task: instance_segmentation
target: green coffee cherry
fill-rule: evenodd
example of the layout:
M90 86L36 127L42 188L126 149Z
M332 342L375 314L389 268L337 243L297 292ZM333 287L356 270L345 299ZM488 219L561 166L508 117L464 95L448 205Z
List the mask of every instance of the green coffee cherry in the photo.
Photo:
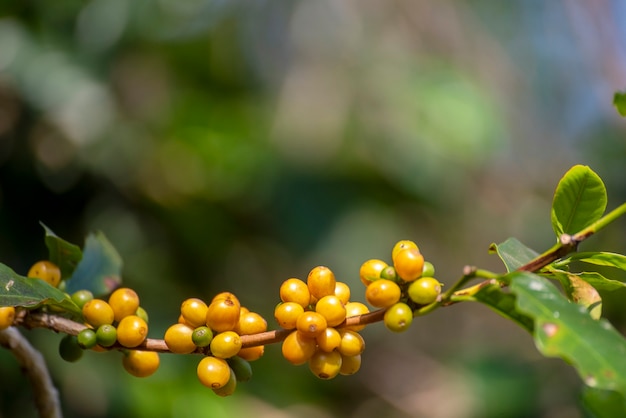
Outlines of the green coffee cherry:
M393 281L397 281L398 277L395 268L392 266L388 266L382 270L380 274L380 278L389 280Z
M59 346L59 353L62 359L69 362L75 362L79 360L83 354L83 349L78 345L77 336L67 335L61 339Z
M434 277L423 277L410 284L408 291L409 298L414 302L420 305L427 305L436 301L441 292L441 285Z
M202 327L195 328L192 334L192 340L194 344L198 347L205 347L209 346L213 338L213 332L209 327L205 326L200 326Z
M251 379L252 375L252 369L250 363L246 360L238 356L235 356L228 359L227 358L227 362L236 376L236 380L239 382L245 382Z
M79 290L74 293L70 296L72 300L81 310L85 304L89 301L93 299L94 297L91 291L87 290Z
M422 277L433 277L435 273L435 269L433 264L431 262L425 261L424 262L423 270L422 275Z
M97 344L103 347L109 347L115 344L117 337L117 332L116 328L112 325L108 324L104 324L97 328L96 332Z
M79 333L77 337L77 342L80 347L84 349L89 349L94 347L97 343L96 332L92 329L86 328Z
M149 322L149 317L147 312L143 307L139 306L136 311L135 315L141 318L147 323Z
M398 302L392 306L385 312L384 321L385 326L391 331L400 333L406 331L411 325L413 318L413 313L411 308L406 304L402 302Z

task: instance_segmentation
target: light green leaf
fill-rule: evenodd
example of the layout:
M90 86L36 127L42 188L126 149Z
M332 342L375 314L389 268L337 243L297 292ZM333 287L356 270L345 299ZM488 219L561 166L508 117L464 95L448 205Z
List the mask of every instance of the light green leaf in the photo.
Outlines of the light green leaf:
M509 272L513 271L526 264L538 256L539 254L523 244L515 238L510 238L499 244L492 243L489 248L489 253L496 253L501 259L505 265L508 273Z
M562 358L575 367L582 379L588 386L604 390L613 390L626 394L626 339L605 319L594 320L584 308L567 300L550 281L538 275L526 272L515 272L510 275L510 289L517 296L516 305L520 312L534 319L534 335L536 346L545 356Z
M577 165L566 172L558 184L554 195L551 213L552 226L558 238L564 233L573 234L590 225L601 217L606 209L607 201L606 189L600 177L587 166Z
M559 261L559 264L570 261L580 261L591 264L614 267L626 271L626 256L621 254L606 252L580 252L571 254L570 256L563 260Z
M0 306L17 306L31 308L44 304L57 306L73 314L80 315L80 310L65 293L47 283L41 279L27 278L19 275L6 265L0 263Z
M559 275L564 275L565 277L574 276L586 282L598 290L613 291L626 287L626 283L613 279L609 279L597 272L590 272L572 273L564 270L556 269L551 269L550 273L556 276ZM561 280L561 277L555 277L560 280Z
M618 91L614 93L613 103L617 111L622 117L626 117L626 91Z
M582 402L585 409L590 415L590 417L601 418L605 418L626 417L626 398L619 393L614 391L609 391L586 387L582 395Z
M45 242L49 252L49 260L60 268L62 279L66 279L71 276L76 266L80 261L82 257L81 249L77 246L66 241L59 237L49 228L44 224L40 222L45 231Z
M96 296L101 296L109 293L121 283L122 260L119 254L103 233L99 232L87 236L83 252L83 256L71 277L67 282L66 290L70 295L76 291L84 289L91 291Z

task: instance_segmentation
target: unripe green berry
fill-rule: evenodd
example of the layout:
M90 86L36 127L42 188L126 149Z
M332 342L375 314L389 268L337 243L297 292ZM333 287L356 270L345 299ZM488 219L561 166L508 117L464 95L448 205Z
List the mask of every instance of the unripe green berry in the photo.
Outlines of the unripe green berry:
M380 274L380 278L389 280L393 281L397 281L398 279L397 273L394 267L392 266L388 266L382 270Z
M97 328L96 332L97 344L103 347L109 347L115 344L117 337L117 332L116 328L112 325L108 324L104 324Z
M147 323L149 322L149 318L148 314L144 308L140 306L139 306L136 311L135 315L141 318Z
M436 301L441 292L441 284L434 277L423 277L410 284L407 291L410 299L414 302L420 305L427 305Z
M59 346L59 353L62 359L69 362L76 362L81 358L83 354L83 349L78 345L77 336L67 335L61 339Z
M422 275L422 277L433 277L435 274L435 270L434 266L431 262L425 261L424 262L423 270Z
M88 349L92 348L97 344L97 340L96 333L93 329L86 328L79 332L77 338L77 342L80 347L84 349Z
M245 382L250 380L252 376L252 369L250 363L246 360L238 356L235 356L228 359L227 358L227 362L234 373L238 382Z
M213 332L209 327L205 326L202 326L195 328L192 334L192 340L194 344L198 347L205 347L209 346L213 338Z
M73 301L81 310L85 304L94 298L94 297L91 291L87 290L79 290L75 292L71 295L72 302Z

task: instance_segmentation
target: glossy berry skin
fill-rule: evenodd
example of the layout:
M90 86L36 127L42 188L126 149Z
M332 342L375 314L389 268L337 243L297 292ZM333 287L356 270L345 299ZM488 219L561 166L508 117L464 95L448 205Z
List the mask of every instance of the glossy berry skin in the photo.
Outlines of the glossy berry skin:
M225 331L214 336L209 346L212 355L216 357L226 359L237 355L241 348L242 344L241 340L238 334L233 331Z
M205 347L209 346L213 338L213 333L211 329L206 326L201 326L194 329L192 335L192 340L194 344L198 347Z
M213 330L217 332L231 331L237 326L239 319L241 306L239 301L232 293L225 292L213 299L207 310L206 319L206 325Z
M84 349L88 349L92 348L97 345L97 340L96 333L93 329L87 328L79 332L77 338L77 342L80 347Z
M374 281L378 280L381 276L381 272L389 265L382 260L376 259L371 259L366 261L361 265L359 273L360 279L363 284L367 286Z
M306 311L298 317L296 324L296 329L304 336L310 338L314 338L324 332L327 327L327 322L324 316L319 313L312 311Z
M398 276L405 282L411 282L421 277L423 271L424 261L423 255L416 249L412 248L400 250L397 254L394 261L394 266Z
M132 348L139 346L146 338L148 333L148 325L143 319L135 315L131 315L122 319L119 323L117 329L117 340L123 347Z
M340 334L342 338L340 345L338 348L339 353L346 356L354 356L362 353L365 347L365 342L362 336L358 333L353 331L347 330L340 330Z
M196 345L191 338L194 331L191 327L185 324L176 323L170 326L166 331L164 337L165 342L171 352L178 354L189 354L196 350Z
M114 313L114 320L118 322L122 320L124 317L135 314L139 306L139 298L136 292L129 288L117 288L110 296L108 302Z
M231 377L231 370L226 360L210 356L206 356L201 359L197 367L197 377L203 385L213 389L218 389L226 385Z
M185 322L190 326L194 328L201 326L206 324L207 313L208 307L205 302L200 299L196 298L189 298L184 301L181 305L181 314Z
M264 346L256 346L250 347L240 349L238 356L248 361L253 361L257 360L263 356L264 352Z
M244 382L249 381L252 377L252 367L248 361L238 356L235 356L228 359L227 362L231 368L231 372L233 372L238 382Z
M279 290L280 297L283 302L294 302L299 304L305 309L309 304L310 299L311 295L307 283L299 279L295 278L289 278L282 283Z
M424 260L424 264L422 273L422 277L434 277L435 273L435 269L433 264L431 262L425 261Z
M324 333L321 334L316 337L316 341L319 349L323 351L330 352L336 350L340 346L342 337L337 329L332 327L327 327Z
M398 302L401 296L401 290L398 284L392 281L385 279L379 279L368 286L365 293L365 297L369 304L375 307L382 308L388 307Z
M4 330L13 324L15 317L16 312L15 307L12 306L8 307L0 307L0 330Z
M318 349L308 361L309 368L314 375L321 379L326 380L331 379L338 375L341 369L342 363L342 355L336 351L327 352L319 350Z
M62 359L68 362L75 362L79 360L83 355L83 350L78 344L77 337L70 335L65 335L61 340L59 346L59 353Z
M396 259L396 258L399 252L406 249L414 249L418 251L419 253L419 248L416 244L416 243L410 240L402 240L397 242L394 246L392 250L392 260L395 265Z
M311 296L319 300L321 298L328 295L333 295L336 287L336 281L334 273L327 267L323 266L317 266L310 271L307 279L307 283Z
M112 308L106 301L99 299L93 299L83 304L82 313L85 321L96 328L104 324L112 324L114 320L114 313Z
M144 320L147 324L149 321L149 316L145 309L143 307L139 306L134 314Z
M384 318L384 323L387 328L392 331L398 333L406 331L410 326L413 320L413 313L411 308L407 304L400 302L390 307L385 313Z
M91 301L94 297L91 291L82 289L84 290L79 290L73 293L71 296L72 301L81 309L82 309L85 304L89 301Z
M61 280L61 273L59 267L53 263L49 261L44 260L36 263L31 267L26 277L33 278L37 278L42 280L46 282L54 287L58 286Z
M334 295L338 297L342 302L344 305L348 303L350 301L351 293L349 286L346 283L337 281L336 283Z
M386 268L382 270L380 274L380 278L389 280L398 282L398 276L396 271L394 267L392 266L387 266Z
M235 327L235 331L240 335L246 335L255 334L267 331L267 322L260 314L253 312L248 311L240 316L237 326Z
M315 339L304 337L297 331L292 331L283 342L281 347L282 353L286 360L295 365L300 365L305 363L312 357L316 350L316 343Z
M129 350L124 354L122 362L124 369L130 374L136 377L140 377L141 378L150 376L156 372L160 364L160 359L157 352L149 351Z
M281 327L285 329L292 329L296 328L296 324L298 319L304 312L304 308L300 305L294 302L287 302L279 304L275 309L274 314L276 320Z
M342 356L342 363L341 368L339 373L342 375L351 375L356 373L360 369L361 365L361 354L353 356Z
M360 302L350 302L345 305L346 309L346 318L357 316L369 313L369 308L364 304ZM365 325L351 325L342 328L346 330L359 331L365 328Z
M346 317L346 309L342 301L336 295L328 295L320 298L315 307L315 311L323 316L326 320L328 326L334 327L342 323Z
M420 305L426 305L435 302L441 293L441 285L438 280L432 277L424 277L417 280L410 285L407 291L410 299L414 302Z
M104 324L99 327L96 331L97 344L103 347L109 347L115 344L117 340L117 332L116 328L112 325Z

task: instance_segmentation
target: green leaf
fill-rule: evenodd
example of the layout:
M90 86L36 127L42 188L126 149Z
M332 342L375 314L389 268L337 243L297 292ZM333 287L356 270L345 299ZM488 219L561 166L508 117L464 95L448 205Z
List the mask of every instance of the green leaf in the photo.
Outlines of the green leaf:
M600 177L587 166L577 165L566 172L558 184L554 195L551 213L552 225L558 239L563 233L572 234L576 233L600 219L606 208L607 202L606 188Z
M550 269L550 275L556 276L556 278L560 280L564 277L569 279L569 276L575 276L580 279L583 280L598 290L613 291L626 287L626 283L613 279L609 279L597 272L588 272L574 273L558 269Z
M83 256L71 277L67 282L66 290L70 295L76 291L84 289L91 291L96 296L101 296L109 293L121 283L122 260L117 251L104 235L103 233L99 232L87 236L83 252Z
M614 93L613 103L617 111L622 117L626 117L626 91L618 91Z
M54 287L44 281L39 279L27 278L19 275L6 265L0 263L0 306L17 306L31 308L44 304L57 306L71 313L80 315L80 310L65 293Z
M591 264L613 267L626 271L626 256L621 254L606 252L580 252L578 253L574 253L565 259L559 261L559 264L571 261L580 261Z
M60 268L62 279L66 279L71 276L75 268L82 258L82 254L81 250L78 246L68 242L59 237L49 228L44 224L40 222L45 231L45 242L49 252L49 260Z
M513 271L526 264L538 256L539 254L523 244L515 238L509 238L500 244L492 243L489 248L489 253L497 253L497 254L506 266L507 272Z
M582 402L584 407L591 417L601 418L626 417L626 398L618 392L586 387L582 395Z
M534 319L534 335L536 346L545 356L562 358L574 366L583 380L588 386L604 390L617 390L622 394L626 394L626 341L622 335L617 332L609 322L603 319L594 320L584 308L567 300L550 281L538 275L526 272L515 272L510 275L511 284L510 289L517 296L516 305L518 310Z
M515 322L532 334L534 327L534 322L532 318L519 312L516 308L515 301L515 297L513 294L504 292L499 285L491 285L483 288L474 295L475 300L484 304L502 316Z

